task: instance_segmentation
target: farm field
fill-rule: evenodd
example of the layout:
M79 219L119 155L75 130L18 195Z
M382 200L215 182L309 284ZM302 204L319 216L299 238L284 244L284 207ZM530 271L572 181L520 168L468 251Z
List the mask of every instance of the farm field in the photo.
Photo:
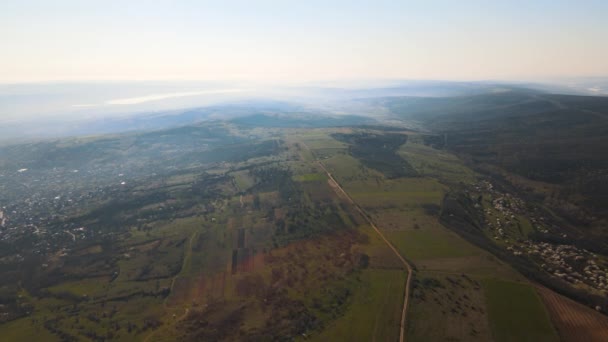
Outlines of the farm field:
M0 325L0 333L3 339L7 341L61 341L58 337L54 335L46 329L41 326L33 324L25 320L18 320Z
M413 261L420 261L439 258L461 258L480 255L482 252L450 232L433 226L410 230L392 230L385 233L387 237L398 249L403 254Z
M0 342L608 342L608 38L608 0L554 1L276 1L156 1L0 0L0 305Z
M486 301L479 278L469 276L463 273L459 274L444 272L432 272L418 271L416 275L412 296L410 316L408 324L408 341L417 341L467 340L488 341L493 339L487 312Z
M401 146L398 152L403 158L407 159L412 166L421 174L430 177L443 181L449 184L454 184L459 182L468 183L474 183L476 177L475 173L466 166L454 155L444 151L438 150L424 144L424 140L423 136L415 134L410 134L407 143Z
M448 185L462 182L475 183L475 173L459 163L457 158L444 152L438 152L415 141L408 142L399 149L399 154L407 159L419 175L415 177L388 179L381 173L362 165L352 156L340 152L321 160L340 184L371 216L374 221L400 253L416 267L409 317L407 323L407 339L413 341L466 340L514 340L504 334L504 327L496 322L504 318L492 316L497 307L493 297L496 290L490 279L498 279L499 284L516 279L527 289L531 290L525 279L508 265L444 227L438 219L441 202ZM537 332L529 336L550 341L557 336L542 303L535 298L533 292L529 300L529 319L538 323ZM512 293L506 292L506 299L522 295L517 289Z
M224 269L216 268L216 275L210 274L196 281L187 275L189 269L211 269L207 266L192 267L192 263L209 254L209 247L200 249L204 254L192 253L192 261L185 262L177 282L179 298L177 302L171 295L167 300L169 312L173 312L178 321L168 321L156 332L148 336L147 340L168 338L184 330L198 331L188 323L196 317L191 310L203 307L202 315L223 315L216 309L203 309L218 302L224 303L226 313L243 299L243 291L254 291L242 286L252 286L271 289L284 287L287 280L289 298L305 305L319 320L309 324L326 326L319 335L314 329L309 332L310 338L323 340L327 337L338 336L348 331L354 340L367 340L372 337L383 340L396 338L399 332L405 275L399 264L373 232L364 225L352 232L364 242L356 242L347 237L352 233L345 232L347 240L341 237L342 233L323 238L291 243L267 253L259 253L266 247L257 244L267 240L263 233L266 228L257 224L263 222L254 209L254 204L248 196L243 196L244 205L234 201L226 208L228 233L232 232L233 246L253 253L249 259L237 259L237 263L226 261ZM312 202L338 199L326 182L326 178L317 168L298 165L292 178L304 188L303 200ZM257 312L259 297L253 293L244 293L251 301L242 309L249 313L240 324L251 334L259 334L266 330L283 329L287 327L268 326L270 317L265 311ZM339 215L353 227L361 220L347 207L342 206ZM362 323L368 320L369 307L375 307L373 320L377 323L370 327ZM245 229L244 242L233 236L242 225L253 229ZM220 292L212 289L218 285L210 285L204 278L220 279ZM261 192L259 205L264 207L268 197ZM365 265L360 271L357 267L358 258L365 258ZM284 310L283 304L267 304L275 310ZM361 329L351 331L351 324L357 324ZM322 292L318 292L319 284L327 284ZM274 216L283 217L275 208ZM196 299L196 307L188 304ZM181 313L178 307L186 308ZM200 300L201 294L207 299Z
M344 315L328 325L322 333L311 339L317 341L335 341L345 339L351 341L393 341L398 340L403 296L403 290L405 282L405 273L401 270L370 269L363 272L360 276L362 280L357 287L353 289L354 293L348 309Z
M565 342L600 342L605 340L605 337L608 332L608 318L592 309L575 302L548 289L543 287L538 287L537 290L545 305L553 322L557 329L560 339Z
M296 340L398 340L408 272L397 254L413 267L405 334L408 341L476 340L481 341L555 341L559 337L572 340L589 326L600 331L608 326L587 310L571 317L563 312L571 304L542 293L542 302L529 281L499 256L470 241L446 225L446 200L457 191L468 194L458 198L490 216L506 216L496 204L501 194L482 189L480 176L452 154L424 145L424 137L414 133L401 137L400 133L337 127L333 129L299 129L275 135L265 130L265 140L240 157L227 153L234 161L215 162L203 168L192 168L135 185L132 193L121 190L122 203L103 202L78 214L75 227L97 224L117 229L111 237L60 251L41 271L56 277L49 284L19 291L19 300L34 309L33 313L0 326L0 333L15 339L29 339L35 331L49 341L64 340L172 341L227 340L275 340L287 336ZM510 215L514 223L504 229L505 234L521 239L536 233L536 223L521 213ZM493 239L494 231L479 230L479 237ZM503 248L509 246L506 238L493 243ZM372 147L384 149L379 160ZM464 222L475 222L476 217L470 215ZM129 222L129 226L118 226L115 222ZM395 251L380 237L384 236Z
M494 339L498 341L559 341L543 303L533 287L528 284L488 278L482 281L487 303L487 308Z

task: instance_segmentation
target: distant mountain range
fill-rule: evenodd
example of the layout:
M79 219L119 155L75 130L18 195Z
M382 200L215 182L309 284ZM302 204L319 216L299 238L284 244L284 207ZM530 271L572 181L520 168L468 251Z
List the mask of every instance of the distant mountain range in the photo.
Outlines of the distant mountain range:
M387 98L408 96L408 111L419 101L429 111L443 103L451 107L463 101L462 108L467 109L466 100L437 100L429 108L427 98L460 98L485 94L510 93L539 93L598 94L608 82L580 83L574 85L514 84L490 82L408 81L379 84L371 88L358 87L352 88L330 86L268 87L253 91L245 86L229 91L228 85L220 84L215 85L192 83L178 84L150 83L108 83L48 85L0 85L0 113L4 114L0 119L0 142L17 141L67 136L92 135L144 130L155 130L186 125L212 119L229 120L242 117L250 117L239 121L243 124L258 120L266 125L292 125L315 126L314 120L332 118L338 126L342 121L352 125L352 117L337 117L346 115L367 116L376 119L386 116L381 107L376 106ZM284 116L293 116L298 118L289 122ZM278 114L284 117L278 121L271 123ZM205 87L209 90L194 91ZM226 87L226 93L218 87Z

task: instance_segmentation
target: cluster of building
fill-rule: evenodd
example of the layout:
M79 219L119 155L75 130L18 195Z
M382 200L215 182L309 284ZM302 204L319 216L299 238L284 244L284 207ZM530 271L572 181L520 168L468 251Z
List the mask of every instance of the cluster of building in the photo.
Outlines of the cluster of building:
M541 267L548 272L557 277L574 284L578 284L583 283L595 289L599 290L608 291L608 266L596 256L585 249L580 249L572 245L556 245L545 242L536 243L529 241L526 247L526 253L541 259Z
M54 252L78 240L86 239L90 232L84 227L75 225L71 223L61 223L63 218L74 214L90 203L97 203L102 200L111 198L118 192L123 191L124 186L123 175L100 173L77 170L58 168L46 173L36 173L31 170L21 169L16 172L10 177L5 173L3 178L11 180L3 184L0 198L0 241L13 246L24 252L28 251L37 254L46 255ZM1 262L11 262L7 258Z
M553 226L541 215L533 209L527 208L524 201L510 194L505 194L496 190L490 182L484 181L476 184L476 190L482 193L492 195L492 208L485 208L486 227L494 231L495 239L503 241L507 245L506 249L514 255L528 258L539 265L547 272L553 276L562 280L578 286L587 286L597 290L604 291L608 295L608 264L595 254L573 245L531 241L524 236L511 236L509 228L513 228L513 224L518 221L518 215L522 215L528 218L534 229L538 232L564 239L569 236L557 227Z
M485 186L486 191L488 191L495 197L492 201L492 209L488 208L484 211L486 219L486 227L495 231L495 239L506 238L508 234L504 231L517 220L517 215L522 213L524 210L524 202L520 199L510 194L503 194L494 190L491 183L487 183Z

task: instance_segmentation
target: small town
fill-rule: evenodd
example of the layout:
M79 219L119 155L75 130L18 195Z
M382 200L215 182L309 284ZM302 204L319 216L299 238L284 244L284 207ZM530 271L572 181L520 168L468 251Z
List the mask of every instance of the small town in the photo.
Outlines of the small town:
M486 221L486 226L495 241L514 255L528 258L539 266L546 272L556 278L578 287L587 287L606 295L608 294L608 263L595 254L571 244L564 244L528 239L521 228L523 220L527 220L534 231L541 233L537 236L554 237L564 241L568 238L568 234L560 231L559 227L548 223L546 217L538 215L538 211L525 205L525 201L511 194L498 191L493 184L487 181L483 181L476 185L475 190L487 193L492 197L490 206L484 210Z

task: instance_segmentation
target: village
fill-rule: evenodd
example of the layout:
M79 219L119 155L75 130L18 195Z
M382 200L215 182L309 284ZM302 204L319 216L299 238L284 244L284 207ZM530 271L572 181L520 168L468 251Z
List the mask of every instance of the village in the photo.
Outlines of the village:
M559 227L549 223L547 218L538 214L537 209L526 205L525 201L513 195L496 190L492 183L484 181L476 185L475 190L491 195L491 199L484 211L485 217L485 228L496 243L502 246L513 255L527 258L539 266L546 272L556 279L567 282L572 286L598 292L608 296L608 264L604 258L585 249L572 244L543 241L528 238L529 231L522 229L528 220L529 228L545 237L555 237L561 241L567 241L568 234L561 231Z
M69 222L62 222L65 218L75 214L84 207L102 201L124 190L126 176L105 169L80 171L66 168L55 168L45 173L39 173L31 169L22 168L12 173L2 173L3 178L11 180L2 184L2 196L0 200L0 241L4 246L12 246L0 255L0 263L11 263L19 260L24 254L49 255L72 245L80 240L84 240L95 235L85 227ZM23 186L31 181L36 186ZM17 249L19 253L11 253Z

